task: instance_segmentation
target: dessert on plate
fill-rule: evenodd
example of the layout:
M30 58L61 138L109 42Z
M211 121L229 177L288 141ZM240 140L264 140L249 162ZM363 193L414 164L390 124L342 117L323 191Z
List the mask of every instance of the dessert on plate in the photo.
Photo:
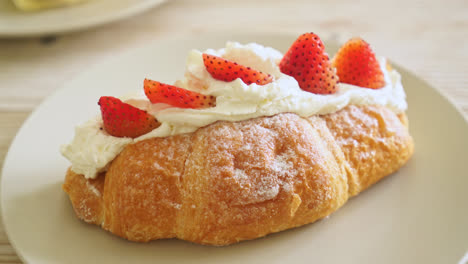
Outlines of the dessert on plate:
M391 68L385 58L376 56L368 43L360 38L350 39L330 60L319 37L314 32L300 35L284 55L272 48L253 43L245 45L231 41L220 50L192 51L188 55L185 76L172 85L145 78L141 92L125 98L104 96L99 99L100 115L77 127L73 141L62 147L61 153L71 161L63 186L70 199L77 216L84 221L98 226L128 240L144 242L157 239L176 238L207 245L227 245L310 223L330 215L349 199L403 166L413 154L413 141L408 131L405 95L398 72Z

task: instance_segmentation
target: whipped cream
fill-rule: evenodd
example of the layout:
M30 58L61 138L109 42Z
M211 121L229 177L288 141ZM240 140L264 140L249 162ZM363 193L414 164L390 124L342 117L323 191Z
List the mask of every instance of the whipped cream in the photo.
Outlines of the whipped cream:
M406 96L402 86L400 74L394 70L389 71L386 67L386 59L382 57L378 59L384 75L386 85L382 88L375 90L342 83L338 83L338 92L331 95L321 95L311 93L301 90L294 78L280 72L278 64L283 55L278 51L272 48L253 43L245 45L234 42L228 42L225 48L218 50L209 49L203 53L207 53L225 58L274 76L274 81L266 85L246 84L240 79L229 82L215 80L206 70L203 61L202 52L195 50L190 52L187 59L185 76L182 80L176 81L175 85L187 89L216 97L216 107L201 109L183 109L160 103L152 104L146 97L143 91L121 99L126 102L151 114L160 122L161 126L146 134L135 139L114 137L101 130L102 120L100 116L90 120L76 128L74 140L69 144L62 146L61 153L72 162L72 170L76 173L82 174L87 178L95 178L98 173L106 170L107 166L123 149L126 145L146 139L156 137L163 137L192 132L199 128L220 120L231 121L239 121L262 116L270 116L285 112L295 113L300 116L305 117L317 114L326 114L335 112L349 105L380 105L385 106L397 113L405 111L407 107Z

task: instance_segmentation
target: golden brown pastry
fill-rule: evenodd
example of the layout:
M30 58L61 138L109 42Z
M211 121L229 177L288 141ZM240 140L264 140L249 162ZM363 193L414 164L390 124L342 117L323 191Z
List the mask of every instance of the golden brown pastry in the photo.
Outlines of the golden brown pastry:
M403 166L413 153L413 141L408 132L406 114L397 114L382 106L355 106L351 105L335 113L304 118L288 113L236 122L217 122L191 133L161 138L152 138L129 145L111 163L107 171L93 181L68 170L63 188L68 194L78 217L89 223L95 224L117 235L133 241L146 241L165 238L177 238L207 245L226 245L240 241L257 238L276 232L310 223L327 216L342 206L347 200Z

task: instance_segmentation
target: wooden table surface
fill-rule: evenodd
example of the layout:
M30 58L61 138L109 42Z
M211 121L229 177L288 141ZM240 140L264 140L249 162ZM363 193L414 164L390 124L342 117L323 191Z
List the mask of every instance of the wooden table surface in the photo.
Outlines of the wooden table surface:
M371 44L376 52L405 67L447 95L467 118L468 114L468 0L420 0L416 1L398 0L381 2L372 0L355 1L335 0L326 1L292 0L285 1L247 0L228 1L210 0L169 0L165 4L128 19L115 23L65 35L18 39L0 39L0 168L13 137L30 112L46 97L76 75L84 71L89 65L93 65L122 52L138 48L146 43L169 37L175 34L193 35L208 32L256 32L301 33L313 30L324 39L332 38L342 42L353 36L361 36ZM20 263L19 259L9 242L4 230L0 226L0 263Z

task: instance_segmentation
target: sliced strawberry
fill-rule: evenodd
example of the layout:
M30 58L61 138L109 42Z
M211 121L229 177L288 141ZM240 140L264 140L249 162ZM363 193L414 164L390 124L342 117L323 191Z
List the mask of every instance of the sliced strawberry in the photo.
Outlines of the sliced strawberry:
M301 89L312 93L321 94L331 94L337 91L338 78L330 65L328 54L325 51L324 46L320 38L315 33L305 33L296 40L285 54L279 65L281 72L294 77L297 81Z
M135 138L147 133L161 125L153 116L116 98L104 96L100 98L98 104L100 105L103 122L103 126L106 132L115 137L128 137Z
M369 44L360 38L353 38L343 45L333 59L333 65L337 70L337 74L339 77L341 82L368 88L377 89L383 87L385 84L384 76L376 57Z
M201 108L214 107L216 103L216 98L212 96L205 95L174 86L147 79L144 79L144 89L145 93L149 100L153 103L164 103L169 104L176 107L185 108Z
M212 55L207 54L203 54L203 58L204 64L207 70L211 75L215 79L227 82L230 82L238 78L248 85L255 83L259 85L264 85L268 83L272 82L273 78L270 74L266 74L248 67L246 67L235 62L230 61L223 58Z

